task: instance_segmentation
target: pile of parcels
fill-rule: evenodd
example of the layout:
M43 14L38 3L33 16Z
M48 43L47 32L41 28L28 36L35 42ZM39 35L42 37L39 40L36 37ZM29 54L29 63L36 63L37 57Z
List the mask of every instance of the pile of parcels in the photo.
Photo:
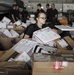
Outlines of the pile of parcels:
M0 75L17 75L15 74L22 75L63 75L61 74L69 75L71 75L69 74L74 75L73 69L74 67L74 40L72 39L68 36L67 36L63 38L60 37L60 35L53 31L51 28L47 27L45 28L44 28L40 30L34 32L33 35L32 40L25 39L21 39L15 44L14 42L14 45L9 49L3 52L2 50L0 53ZM16 37L15 40L9 40L13 42L16 41ZM7 42L6 45L8 42L7 40ZM11 39L13 39L12 37ZM5 45L5 42L4 43Z
M21 37L21 35L24 31L26 27L32 23L36 23L35 22L31 17L30 19L25 22L27 23L22 22L19 20L14 23L12 23L10 19L6 17L5 16L2 20L1 22L0 20L0 32L7 36L8 37Z
M31 23L35 23L35 22L33 18L31 18L30 19L26 21L26 23L22 22L19 20L14 23L11 22L11 20L8 18L7 17L3 17L3 19L0 21L0 42L2 44L3 47L2 47L4 50L7 50L10 49L11 47L13 47L14 44L15 44L19 41L24 37L24 32L28 25L30 25ZM6 42L5 44L4 42ZM8 44L7 44L8 43Z

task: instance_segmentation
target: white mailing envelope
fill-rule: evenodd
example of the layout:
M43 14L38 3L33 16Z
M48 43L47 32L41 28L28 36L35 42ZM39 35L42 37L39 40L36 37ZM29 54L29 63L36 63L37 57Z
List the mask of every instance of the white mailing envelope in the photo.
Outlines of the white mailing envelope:
M10 32L12 35L12 37L19 37L19 34L15 31L12 29L11 28Z
M22 26L26 28L27 27L26 23L23 23L22 21Z
M19 21L16 21L14 24L18 25L17 26L21 25L21 21L17 20Z
M6 22L0 22L0 28L6 28Z
M6 30L2 33L9 37L12 37L11 33L6 29Z
M68 45L68 44L64 39L60 39L62 40L57 41L62 48L69 46Z
M20 54L13 60L16 61L22 61L29 62L27 61L31 60L27 53L25 52L24 52Z
M40 44L41 42L45 44L56 39L60 38L60 35L58 34L48 27L47 27L45 28L44 28L40 30L36 31L33 33L33 37L32 40L37 41L38 41ZM39 42L39 39L41 41ZM37 39L38 39L38 40L37 40Z
M14 28L14 26L8 25L7 28L12 29Z
M5 17L2 19L2 22L6 22L6 24L9 24L11 21L9 18Z
M19 53L21 53L25 51L26 53L31 54L32 54L32 50L35 44L36 45L38 43L25 39L23 39L20 41L14 46L11 48L13 49Z
M62 25L58 26L60 25L55 25L55 27L63 31L74 31L74 27L66 26Z
M20 38L23 38L24 37L24 33L23 32L20 36Z
M3 33L6 29L5 28L1 28L0 31L1 32Z

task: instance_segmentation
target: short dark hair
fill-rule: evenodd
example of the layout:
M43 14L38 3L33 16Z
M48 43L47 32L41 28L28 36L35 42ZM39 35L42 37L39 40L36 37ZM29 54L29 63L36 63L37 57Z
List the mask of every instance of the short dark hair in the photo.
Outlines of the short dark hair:
M15 7L16 5L17 4L13 4L12 7Z
M55 4L54 3L50 4L55 6Z
M46 4L46 6L51 6L48 4Z
M43 6L39 3L39 4L36 5L42 7L40 6Z
M35 19L36 21L36 17L37 19L41 13L44 13L46 16L46 12L42 11L41 12L37 12L35 15Z

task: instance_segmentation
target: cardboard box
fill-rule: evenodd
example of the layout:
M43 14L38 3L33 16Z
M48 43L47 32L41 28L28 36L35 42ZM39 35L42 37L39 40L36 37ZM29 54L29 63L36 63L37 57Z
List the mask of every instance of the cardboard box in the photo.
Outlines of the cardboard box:
M17 26L17 27L12 30L14 30L18 33L21 34L25 31L25 30L26 29L21 26Z
M3 17L2 22L6 22L6 24L8 24L12 21L8 18L6 17Z
M14 37L14 42L15 44L19 42L19 41L23 39L21 38L17 38L19 37L15 38Z
M74 51L69 50L65 49L58 49L57 54L74 54Z
M35 62L48 62L61 61L65 61L74 62L74 54L59 54L61 55L54 54L45 54L37 53L36 55L36 52L33 56L34 63ZM67 60L66 58L72 58L69 60L70 59Z
M74 75L73 69L74 69L74 62L68 62L69 60L68 61L66 59L72 59L73 58L73 61L74 61L74 55L72 57L68 57L68 56L55 56L55 55L45 55L45 54L41 54L40 55L38 54L38 57L36 56L36 58L34 58L34 62L33 62L33 71L32 71L32 75L64 75L65 74L65 75ZM44 57L48 58L47 60ZM45 60L44 62L43 60ZM65 58L67 58L65 59ZM35 55L34 55L35 56ZM42 57L42 58L41 58ZM39 58L39 59L38 59ZM43 60L42 59L43 59ZM49 60L48 59L49 59ZM42 60L42 61L41 61Z
M6 54L5 52L0 58L0 61L8 61L11 57L15 58L19 53L11 49L7 51L6 50Z
M9 50L11 48L23 38L17 38L19 37L12 38L6 37L6 36L1 34L0 37L0 43L2 46L4 50Z
M34 62L33 65L33 70L32 75L65 75L63 74L68 75L74 75L74 70L73 72L74 67L74 63L73 62L69 62L67 67L64 67L64 68L60 70L56 70L53 68L53 64L55 63L52 62Z
M28 66L26 62L18 61L13 61L9 62L5 61L7 62L0 62L0 70L1 68L4 69L11 69L24 70L29 70Z
M74 48L74 41L68 36L66 37L64 37L64 38L70 46Z
M8 75L31 75L31 71L27 70L17 70L10 69L6 70L8 73Z
M0 51L0 57L6 52L4 51Z
M27 62L31 60L27 53L24 51L23 53L19 53L14 50L10 49L11 50L5 51L7 52L0 57L0 61L23 61Z
M33 61L36 62L51 62L59 60L57 61L63 61L64 60L63 57L59 56L59 57L54 55L46 54L39 53L35 53L34 55L33 53Z
M74 41L68 36L66 36L66 38L65 36L63 40L69 45L73 48L74 48ZM65 45L65 47L62 47L62 44L64 44L63 42L61 45L57 42L60 40L57 40L55 41L58 48L59 49L67 49Z
M31 71L27 70L23 70L11 69L4 69L0 70L0 75L31 75Z
M13 48L13 45L12 40L15 38L9 38L4 36L3 38L1 35L0 40L0 42L4 49L5 50L7 50L11 48L12 46Z
M61 45L57 42L60 40L55 41L58 49L57 53L60 54L74 54L74 49L73 51L74 45L74 41L68 36L66 36L66 38L65 36L63 40L67 43L66 45L63 41L61 44ZM69 44L71 47L71 49L68 48ZM65 47L62 47L63 46Z

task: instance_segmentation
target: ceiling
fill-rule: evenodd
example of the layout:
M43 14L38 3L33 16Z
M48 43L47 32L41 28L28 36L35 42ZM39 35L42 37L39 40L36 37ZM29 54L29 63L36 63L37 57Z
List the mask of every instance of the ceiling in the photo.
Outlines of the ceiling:
M30 2L41 2L46 3L50 2L59 3L73 3L74 1L74 0L27 0Z

